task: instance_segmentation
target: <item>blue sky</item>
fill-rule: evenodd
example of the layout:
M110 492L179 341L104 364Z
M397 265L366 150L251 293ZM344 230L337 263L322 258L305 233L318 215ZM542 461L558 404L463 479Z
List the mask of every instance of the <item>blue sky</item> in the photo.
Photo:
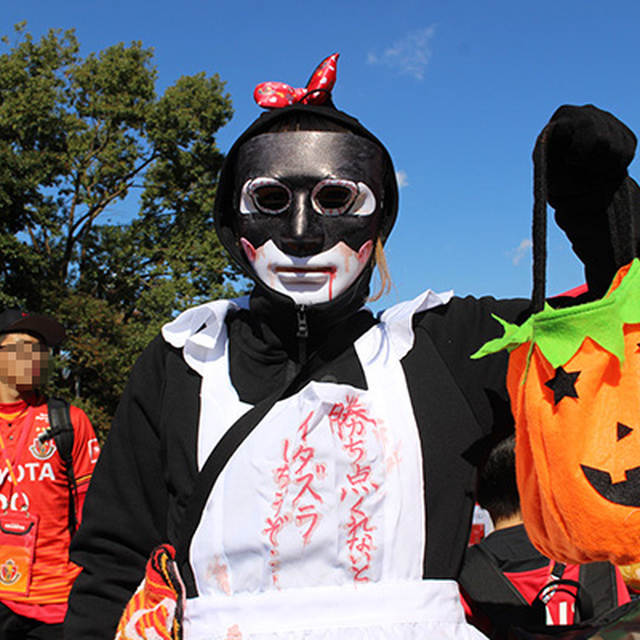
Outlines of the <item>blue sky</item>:
M36 37L50 28L75 28L84 55L116 43L138 40L155 50L160 92L182 75L218 72L233 100L236 116L217 138L223 152L260 111L251 98L254 86L261 81L276 80L302 87L315 67L328 54L340 52L335 104L358 118L387 144L401 178L400 216L386 248L396 291L385 299L385 306L415 295L428 286L436 291L453 288L459 295L529 296L531 285L531 252L529 246L532 200L531 151L538 133L559 105L592 103L611 111L640 133L640 109L638 83L640 4L637 0L539 0L535 2L506 0L362 0L316 3L285 1L113 1L101 3L77 0L0 0L2 34L11 34L13 23L27 19L29 29ZM548 292L558 293L582 282L582 269L562 235L550 223ZM635 163L630 174L638 178Z

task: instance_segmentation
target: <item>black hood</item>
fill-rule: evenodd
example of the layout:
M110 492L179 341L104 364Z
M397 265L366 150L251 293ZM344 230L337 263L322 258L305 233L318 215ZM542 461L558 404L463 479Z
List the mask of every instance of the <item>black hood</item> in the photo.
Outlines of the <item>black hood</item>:
M257 279L238 242L237 223L238 214L234 206L235 169L239 150L249 139L271 130L278 121L289 118L297 113L326 119L332 121L357 135L374 142L382 151L385 165L384 186L384 203L381 215L380 238L385 242L395 222L398 206L398 191L393 162L385 146L368 130L354 118L332 106L324 106L295 104L290 106L264 113L254 121L236 141L226 156L219 178L214 208L215 227L221 242L230 254L232 258L273 302L287 306L294 306L293 301L284 295L268 289ZM367 298L372 269L368 267L353 285L334 300L314 306L319 312L324 306L342 307L348 299L347 306L360 306Z

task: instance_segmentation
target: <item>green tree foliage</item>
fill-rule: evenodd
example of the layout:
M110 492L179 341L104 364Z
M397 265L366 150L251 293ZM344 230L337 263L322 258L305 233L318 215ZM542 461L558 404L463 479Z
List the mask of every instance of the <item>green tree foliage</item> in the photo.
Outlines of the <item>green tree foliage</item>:
M170 317L189 306L214 298L231 296L238 281L216 238L211 215L217 175L223 157L216 147L215 133L232 117L231 101L218 75L182 77L158 96L152 51L138 42L119 44L82 58L74 31L51 30L37 42L22 24L16 26L13 40L2 38L7 50L0 57L0 306L16 305L52 314L63 322L69 333L52 382L55 391L83 406L102 433L107 429L134 359ZM122 210L131 212L123 219Z

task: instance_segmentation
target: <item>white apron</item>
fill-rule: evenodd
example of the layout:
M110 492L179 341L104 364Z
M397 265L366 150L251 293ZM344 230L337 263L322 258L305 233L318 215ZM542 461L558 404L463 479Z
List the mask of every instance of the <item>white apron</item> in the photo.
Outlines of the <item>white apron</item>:
M424 491L420 441L400 361L413 344L412 316L419 311L447 302L451 294L439 296L429 292L384 312L380 322L357 340L355 348L367 382L366 391L332 381L311 382L295 396L279 401L239 447L216 482L191 542L189 556L199 596L187 600L185 615L185 640L388 638L462 638L483 637L465 624L456 583L449 581L425 581L421 579L425 545ZM203 377L197 461L201 469L213 447L236 419L251 407L240 401L229 377L225 316L230 307L247 305L243 300L213 302L183 314L163 330L165 338L176 347L184 347L185 361Z

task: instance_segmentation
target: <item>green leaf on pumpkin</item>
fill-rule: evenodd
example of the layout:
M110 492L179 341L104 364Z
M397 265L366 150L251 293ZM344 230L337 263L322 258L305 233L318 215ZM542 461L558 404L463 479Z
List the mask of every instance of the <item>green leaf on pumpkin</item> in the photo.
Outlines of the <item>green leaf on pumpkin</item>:
M640 323L640 261L635 259L619 286L602 299L577 306L560 309L554 309L547 304L541 312L534 314L520 326L509 323L496 317L504 329L504 336L485 343L471 358L476 359L505 349L511 351L523 344L529 342L538 347L544 356L554 368L562 366L575 355L584 341L588 337L617 358L621 366L624 360L624 325Z

